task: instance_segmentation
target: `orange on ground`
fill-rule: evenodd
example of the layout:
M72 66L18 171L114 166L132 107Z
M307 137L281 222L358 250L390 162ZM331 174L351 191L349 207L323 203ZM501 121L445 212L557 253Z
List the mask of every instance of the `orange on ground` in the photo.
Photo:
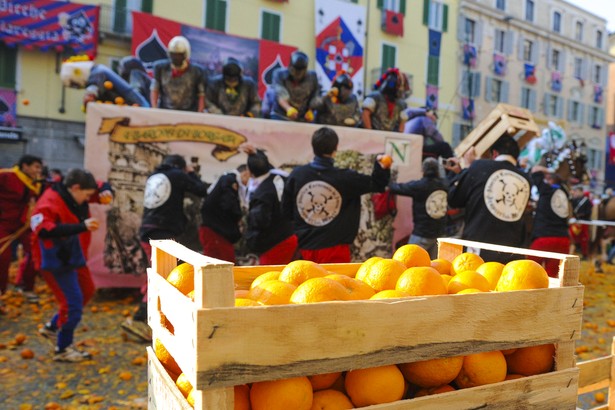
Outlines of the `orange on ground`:
M257 301L251 299L245 298L236 298L235 301L235 307L257 306L261 306L260 305Z
M397 260L405 264L407 268L419 266L431 266L431 260L429 255L427 251L419 246L414 244L406 244L397 249L393 255L392 259Z
M455 380L457 387L462 388L469 388L504 381L507 373L506 361L504 355L499 351L493 351L491 352L483 352L475 354L471 354L464 357L462 368Z
M497 262L486 262L476 268L476 272L477 272L486 278L490 285L490 290L495 290L503 269L505 265L501 263Z
M347 289L348 293L348 300L367 300L376 293L369 285L362 281L342 274L332 274L325 277L331 279L343 285Z
M328 389L330 390L323 390L315 392L313 398L313 402L311 410L341 410L352 409L354 408L353 404L349 398L343 393L336 390Z
M270 271L262 274L256 277L251 284L250 289L251 289L263 282L270 280L279 280L280 272L281 271Z
M354 278L363 281L364 278L373 264L383 259L382 257L375 256L368 259L364 262L361 265L357 271Z
M451 279L448 285L448 294L455 294L465 289L473 288L478 289L484 292L489 292L489 283L485 277L474 271L469 270L457 274Z
M440 274L447 275L451 275L451 273L452 263L449 261L445 259L441 258L438 258L431 261L431 267L432 267L437 270Z
M313 399L313 394L312 387L307 377L297 377L293 378L271 381L257 382L252 384L250 391L250 399L252 410L311 410Z
M192 384L189 381L185 373L181 373L177 379L175 383L184 397L187 397L190 392L193 388Z
M234 386L234 410L250 410L251 407L250 402L250 389L248 385L244 384L242 385L238 385Z
M303 260L297 260L291 262L284 267L279 276L278 280L298 286L307 280L312 278L325 276L329 274L324 268L315 262Z
M248 298L265 305L278 305L290 303L290 298L292 294L296 289L295 285L277 280L271 280L262 283L251 289L248 294Z
M468 252L464 252L454 258L452 262L451 271L451 275L455 275L462 272L469 270L475 271L478 267L484 263L484 260L478 255Z
M32 350L28 348L25 348L21 350L20 355L21 358L26 360L33 359L35 355L35 354Z
M157 337L154 341L154 351L157 358L168 371L175 374L179 375L183 372L175 360L171 355L166 348Z
M536 262L531 260L516 260L505 265L496 287L496 291L507 291L545 288L549 288L549 278L544 268Z
M388 289L394 289L397 282L402 273L406 270L406 266L402 262L391 259L383 259L374 263L363 278L361 280L370 286L377 292Z
M553 368L554 363L555 347L552 343L542 345L520 348L511 354L505 356L507 364L508 372L529 376L550 372Z
M468 288L463 290L462 290L456 293L457 294L466 294L479 293L483 293L483 291L475 288Z
M403 375L397 366L393 365L389 365L364 369L352 370L346 374L345 385L347 393L356 407L361 407L378 404L393 402L399 400L403 397L405 390L405 383Z
M407 381L416 385L422 388L433 388L448 384L456 378L462 368L463 362L463 356L458 356L454 357L440 358L416 362L400 364L399 367Z
M410 295L405 292L394 289L388 289L379 292L374 295L369 299L372 300L377 300L381 299L398 298L409 297Z
M437 394L455 391L455 388L447 384L447 385L440 386L431 388L425 388L418 390L414 396L416 399L416 397L420 397Z
M412 296L437 295L447 294L447 287L445 286L440 273L435 269L431 267L413 267L405 270L399 278L394 289L407 293Z
M336 381L342 374L342 372L332 372L334 373L329 373L310 376L308 378L311 384L314 391L329 389Z
M188 295L194 288L194 267L190 264L186 263L182 263L176 267L171 271L167 277L167 281L183 293L184 295Z
M315 277L307 280L297 287L290 297L290 303L300 304L305 303L314 303L330 301L341 301L348 300L348 291L342 284L334 280L323 277Z

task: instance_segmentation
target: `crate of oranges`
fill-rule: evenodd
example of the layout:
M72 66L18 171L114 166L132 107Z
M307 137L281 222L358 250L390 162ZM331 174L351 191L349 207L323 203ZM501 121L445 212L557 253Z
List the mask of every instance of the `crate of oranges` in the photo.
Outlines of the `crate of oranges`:
M409 244L398 249L391 259L373 257L362 263L321 265L306 261L295 261L285 266L235 267L230 263L203 256L171 241L152 241L152 266L148 272L148 319L153 331L153 346L149 349L150 409L210 409L295 410L360 408L376 405L378 409L575 408L579 373L574 362L574 341L580 337L584 288L578 284L579 260L577 256L534 251L452 239L439 239L439 258L432 261L422 248ZM481 259L473 249L484 249L516 254L523 259L504 265ZM560 267L559 278L549 278L540 264L524 258L528 255L556 259Z

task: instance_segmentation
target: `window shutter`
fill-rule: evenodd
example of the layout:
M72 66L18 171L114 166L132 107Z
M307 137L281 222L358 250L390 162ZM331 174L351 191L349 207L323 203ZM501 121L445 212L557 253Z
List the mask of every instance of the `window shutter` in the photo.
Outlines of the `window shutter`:
M142 0L142 1L141 11L152 14L151 13L153 12L153 0Z
M592 114L594 110L594 107L588 105L587 122L588 125L590 126L594 125L592 123Z
M481 73L477 72L472 74L472 86L473 90L472 95L471 97L475 98L480 96L481 91L480 86L481 88Z
M518 41L518 56L517 56L519 61L524 61L524 46L525 40L523 35L521 34L519 34Z
M562 118L563 116L564 101L563 98L558 96L556 100L556 113L558 118Z
M501 95L500 102L508 103L509 99L509 82L505 81L502 81L501 86L501 92L500 90Z
M573 118L573 113L574 101L572 100L568 100L567 107L567 118L566 116L567 121L571 121L575 118Z
M0 87L12 89L16 89L16 76L17 48L11 48L7 46L0 42Z
M384 0L377 0L377 8L382 10L384 7Z
M514 46L514 32L510 30L506 32L505 36L505 52L508 56L513 54Z
M534 112L536 111L537 99L537 95L536 90L532 89L530 89L529 94L529 110Z
M581 125L583 124L584 113L585 105L580 103L579 106L578 113L578 117L576 120L577 123Z
M399 13L402 13L400 14L405 15L406 11L406 0L399 0Z
M485 85L485 100L489 102L493 101L491 100L492 84L491 77L487 76L486 78Z
M457 39L460 43L465 44L467 40L466 34L465 31L466 17L462 15L459 15L458 18L457 35Z
M382 63L381 67L383 72L390 68L395 66L396 50L394 46L384 44L382 47Z
M460 92L461 96L466 97L471 97L471 89L469 93L469 75L471 75L472 74L467 71L463 71L462 73L461 84L461 88Z
M601 84L605 89L607 85L607 81L609 74L609 67L607 63L606 63L601 67L603 67L602 70L603 74L601 80Z
M546 49L546 67L547 69L551 69L552 61L552 48L549 44Z
M566 66L567 62L566 60L567 54L566 56L566 51L562 49L560 52L560 58L559 65L558 69L562 75L564 74L566 70Z
M442 32L448 32L448 12L449 6L445 4L443 6L443 20L442 24L443 24L442 28Z
M458 123L454 123L453 126L452 145L454 146L458 145L461 140L461 130L462 126Z
M423 0L423 24L428 26L429 22L430 1L431 0Z
M588 75L588 62L586 59L582 59L581 62L581 78L584 80L588 80L587 73Z
M588 60L588 75L587 80L593 82L594 70L594 65L592 60Z
M482 21L476 21L475 26L475 43L478 48L482 45L483 33L483 25Z
M604 110L601 108L599 108L597 114L597 124L602 130L604 123Z
M127 19L127 0L115 0L114 7L114 14L113 31L121 33L125 31L126 27Z
M546 116L550 116L549 109L549 98L550 94L549 93L545 93L543 99L543 111Z
M538 64L539 57L540 53L540 44L538 40L534 40L533 43L531 55L531 62L534 64Z

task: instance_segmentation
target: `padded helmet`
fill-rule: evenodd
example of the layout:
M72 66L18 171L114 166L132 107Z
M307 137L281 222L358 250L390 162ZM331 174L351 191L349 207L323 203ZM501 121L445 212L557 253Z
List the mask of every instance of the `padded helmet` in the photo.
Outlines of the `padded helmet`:
M333 82L332 87L337 87L335 88L341 89L341 87L344 87L351 90L353 89L353 83L351 78L349 74L345 73L342 73L335 77Z
M225 60L222 71L224 77L233 78L237 78L241 77L242 71L242 67L240 62L236 58L230 57Z
M186 59L190 58L191 47L189 41L185 37L181 36L176 36L171 39L168 44L168 53L181 53L186 55Z
M307 69L309 60L308 56L303 52L299 51L292 52L290 65L296 69L298 70L302 70Z

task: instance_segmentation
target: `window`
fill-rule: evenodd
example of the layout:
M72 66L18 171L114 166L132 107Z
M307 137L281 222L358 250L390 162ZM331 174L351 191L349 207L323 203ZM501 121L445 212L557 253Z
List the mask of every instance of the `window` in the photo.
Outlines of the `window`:
M578 101L572 100L568 100L568 110L567 119L568 121L582 124L583 120L583 115L584 107L582 103Z
M474 44L476 43L476 22L473 20L466 18L465 21L465 30L464 28L465 39L464 39L467 43Z
M504 54L506 49L506 32L502 30L496 29L495 34L494 47L494 51L500 52L500 53Z
M114 0L113 15L113 27L112 31L115 33L126 34L130 34L132 31L132 22L131 11L140 11L150 13L153 11L153 0Z
M474 72L464 71L462 76L461 89L461 95L464 97L474 98L480 96L481 76L480 72Z
M431 85L439 85L439 56L428 56L427 79L427 83Z
M561 31L561 13L557 11L553 12L552 29L554 32L560 33Z
M602 84L602 66L598 64L597 63L594 67L593 74L593 79L592 79L595 84Z
M599 30L597 30L596 33L596 48L602 49L603 47L603 32Z
M280 14L266 11L262 11L261 16L261 33L260 38L277 42L280 42L280 38L281 16Z
M551 117L561 118L563 115L563 98L557 95L547 93L545 96L545 100L544 111L546 116Z
M590 109L589 114L589 118L588 125L595 129L599 129L603 128L604 124L604 113L602 107L592 106Z
M590 148L587 148L587 154L588 160L586 164L586 168L591 169L602 169L603 159L605 155L603 151Z
M456 146L473 130L472 126L468 124L458 123L453 123L453 129L452 146Z
M12 48L0 43L0 87L12 89L16 89L16 77L17 55L17 47Z
M521 91L520 102L520 106L527 109L531 111L536 111L536 91L530 88L522 87Z
M580 42L583 40L583 23L580 21L576 21L575 26L575 39Z
M486 79L486 90L485 97L486 101L493 102L508 102L508 83L505 81L496 78L488 77Z
M524 39L523 44L523 57L524 61L529 62L533 62L534 50L535 46L533 41L528 39Z
M551 52L551 63L550 61L551 67L555 70L559 70L560 68L560 55L561 55L560 51L556 49L552 49Z
M389 10L400 13L405 15L406 9L406 0L377 0L377 7L380 9Z
M439 31L446 32L448 28L448 5L432 0L424 0L424 10L423 21L430 29Z
M496 0L496 7L498 10L505 11L506 9L506 0Z
M226 31L226 18L227 0L206 0L206 4L205 27L209 29L221 31L223 32Z
M575 56L574 61L574 70L573 77L579 79L583 79L583 59Z
M381 67L383 72L389 68L396 67L396 46L393 45L383 44L381 49L382 53L382 60Z
M526 0L525 5L525 20L531 22L535 21L534 20L534 0Z

